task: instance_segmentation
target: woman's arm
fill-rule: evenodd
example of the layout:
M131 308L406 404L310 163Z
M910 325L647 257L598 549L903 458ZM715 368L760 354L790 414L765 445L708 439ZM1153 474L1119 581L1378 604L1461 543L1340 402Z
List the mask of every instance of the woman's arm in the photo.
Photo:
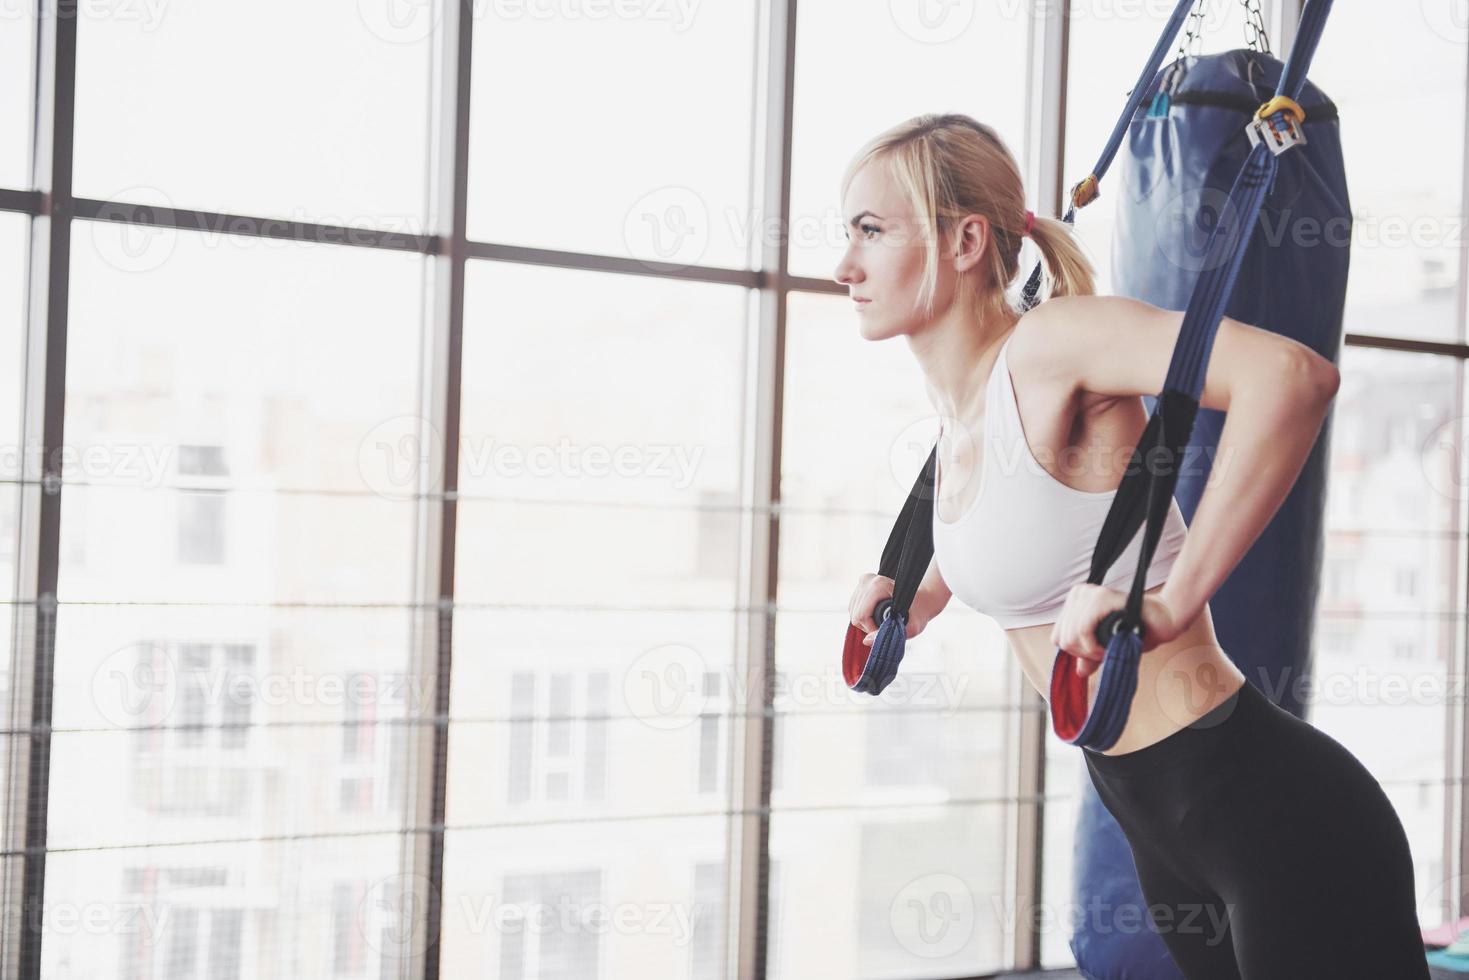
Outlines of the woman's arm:
M1183 626L1192 624L1202 613L1206 603L1242 559L1286 499L1314 445L1340 381L1337 373L1324 374L1308 362L1299 360L1259 372L1234 390L1209 476L1180 553L1159 596Z
M1279 509L1308 458L1341 379L1335 364L1295 340L1225 317L1216 333L1200 402L1202 407L1228 411L1210 474L1183 546L1160 596L1181 625L1191 624ZM1011 346L1011 359L1022 358L1022 369L1054 375L1072 388L1108 395L1157 395L1162 389L1184 314L1123 297L1079 296L1052 299L1031 310Z

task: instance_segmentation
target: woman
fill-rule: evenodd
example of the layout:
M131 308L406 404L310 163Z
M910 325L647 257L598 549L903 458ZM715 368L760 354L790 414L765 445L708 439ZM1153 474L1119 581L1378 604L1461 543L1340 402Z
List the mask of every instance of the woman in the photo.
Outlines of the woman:
M953 595L1001 623L1030 683L1046 698L1056 648L1076 656L1094 700L1104 651L1093 631L1105 614L1122 607L1139 559L1141 532L1099 586L1084 583L1100 527L1148 417L1140 396L1160 391L1183 315L1126 298L1094 296L1092 270L1065 223L1029 213L1016 161L993 129L961 114L919 116L864 146L842 178L849 245L834 276L852 292L864 340L907 337L941 421L934 521L935 556L912 605L907 636L917 636ZM1377 781L1341 744L1271 702L1247 681L1219 645L1206 604L1280 507L1316 440L1340 377L1333 364L1296 342L1226 317L1217 333L1201 399L1201 406L1229 411L1207 487L1189 527L1174 504L1149 568L1143 611L1143 656L1130 716L1118 742L1105 752L1082 749L1092 783L1130 842L1150 919L1188 978L1429 977L1417 922L1413 866L1402 824ZM1022 315L1007 300L1024 234L1034 239L1045 265L1044 301ZM891 578L867 574L853 593L849 616L873 640L873 607L894 590Z

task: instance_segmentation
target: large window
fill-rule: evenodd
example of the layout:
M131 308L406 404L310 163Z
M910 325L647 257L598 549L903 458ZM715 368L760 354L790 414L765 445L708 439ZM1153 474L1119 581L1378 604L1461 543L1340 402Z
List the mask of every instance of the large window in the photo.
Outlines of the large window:
M1462 340L1460 264L1463 252L1464 116L1469 22L1455 3L1425 2L1410 10L1391 4L1344 4L1334 8L1310 77L1337 104L1342 117L1341 134L1354 220L1345 324L1347 332L1435 340ZM1407 158L1381 137L1380 120L1390 114L1416 136ZM1385 93L1409 85L1414 97L1401 106ZM1381 51L1368 70L1362 70L1361 51Z
M1022 965L1070 966L1072 839L1085 774L1079 752L1053 736L996 623L956 601L910 646L901 677L878 699L848 691L837 660L850 590L875 561L938 425L905 343L864 343L835 269L845 245L839 177L866 140L918 113L964 112L996 128L1028 176L1060 163L1067 188L1093 164L1168 5L1073 0L1065 63L1033 65L1041 3L401 3L221 5L181 0L116 8L78 3L70 30L38 30L35 2L0 17L0 703L0 784L32 795L0 802L46 849L43 866L11 823L0 886L46 911L20 975L115 978L388 977L655 977L978 976ZM1468 29L1452 16L1351 3L1335 10L1311 76L1340 108L1356 221L1341 392L1336 402L1310 720L1356 752L1387 790L1411 838L1425 925L1459 913L1464 584L1463 371L1455 350L1411 347L1465 338L1459 250ZM1107 181L1076 224L1109 292L1116 196ZM1205 3L1197 53L1243 46L1244 12L1232 2ZM60 480L44 482L28 433L61 427ZM27 194L36 147L75 183ZM325 242L316 228L281 220L397 232ZM1063 119L1025 86L1066 84ZM787 269L762 268L779 234L791 236ZM1014 940L1034 911L1040 964ZM1028 159L1063 131L1064 161ZM764 207L788 178L787 214ZM1412 145L1379 138L1390 117ZM122 203L199 210L195 219ZM35 631L56 598L55 633Z
M819 924L802 910L820 905L824 943L790 943L771 957L771 972L782 977L875 972L881 975L978 974L1007 966L1006 923L988 898L1005 893L1007 826L1018 817L1007 793L1016 760L1017 669L995 624L955 602L911 645L902 675L877 699L847 691L836 655L843 627L840 615L861 572L872 571L899 506L937 433L936 417L923 398L921 377L904 345L864 343L857 335L846 298L792 295L788 310L786 385L794 393L784 411L779 611L775 660L781 682L774 708L783 725L776 749L784 759L787 777L772 798L771 854L784 866L782 934L805 935ZM955 922L944 922L944 908L955 910Z
M48 846L71 857L47 862L46 894L57 903L128 905L169 912L161 944L120 945L113 936L57 937L45 947L51 968L88 962L94 976L286 975L331 952L330 931L284 932L313 900L326 908L340 881L377 882L399 874L399 836L404 827L405 731L417 721L410 689L412 504L395 498L373 434L417 409L421 255L164 231L146 250L127 249L121 224L77 223L74 236L65 423L76 467L64 473ZM215 957L236 960L244 947L254 967L224 974L202 971ZM210 883L178 884L181 867L214 868ZM265 843L305 835L320 847ZM159 955L177 966L154 974Z
M1459 880L1451 818L1461 781L1456 777L1457 737L1462 709L1462 582L1464 482L1461 370L1447 357L1347 347L1342 362L1343 382L1335 403L1324 563L1312 674L1307 719L1348 747L1379 780L1402 820L1413 852L1421 918L1432 927L1455 913L1444 904L1461 899L1457 886L1447 895L1445 885Z
M82 197L398 231L422 231L427 193L433 4L360 3L340 5L304 5L284 0L252 2L248 17L232 6L201 0L172 0L165 4L115 6L81 3L77 34L75 192Z
M683 266L745 267L759 252L758 228L751 223L754 106L752 87L760 41L755 30L760 3L658 3L636 1L610 4L476 3L468 230L472 238L509 244L628 257Z
M609 976L625 972L664 977L719 976L723 925L698 924L712 886L698 869L725 866L731 716L746 700L734 669L743 391L749 294L742 288L476 262L468 268L460 457L455 643L445 874L444 969L447 976L467 975L498 961L507 976ZM637 924L600 934L557 924L542 939L478 927L471 912L522 901L538 916L549 894L576 883L577 898ZM696 924L702 953L691 955Z

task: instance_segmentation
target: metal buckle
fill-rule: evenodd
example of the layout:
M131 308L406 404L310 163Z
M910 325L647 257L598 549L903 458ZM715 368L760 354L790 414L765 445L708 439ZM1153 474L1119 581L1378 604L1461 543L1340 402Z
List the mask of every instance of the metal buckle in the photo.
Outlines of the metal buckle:
M1289 111L1279 111L1266 118L1253 118L1246 128L1252 148L1264 142L1274 156L1279 156L1293 147L1307 142L1304 132L1294 116Z

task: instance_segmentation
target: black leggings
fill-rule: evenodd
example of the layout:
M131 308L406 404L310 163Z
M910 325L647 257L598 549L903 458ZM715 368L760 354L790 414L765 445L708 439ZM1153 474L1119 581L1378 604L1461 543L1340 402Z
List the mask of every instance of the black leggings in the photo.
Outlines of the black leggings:
M1389 799L1369 771L1339 742L1278 706L1250 683L1196 722L1143 749L1113 756L1082 749L1094 787L1129 841L1150 920L1188 980L1331 977L1379 980L1427 980L1429 974L1417 919L1414 873L1407 837Z

